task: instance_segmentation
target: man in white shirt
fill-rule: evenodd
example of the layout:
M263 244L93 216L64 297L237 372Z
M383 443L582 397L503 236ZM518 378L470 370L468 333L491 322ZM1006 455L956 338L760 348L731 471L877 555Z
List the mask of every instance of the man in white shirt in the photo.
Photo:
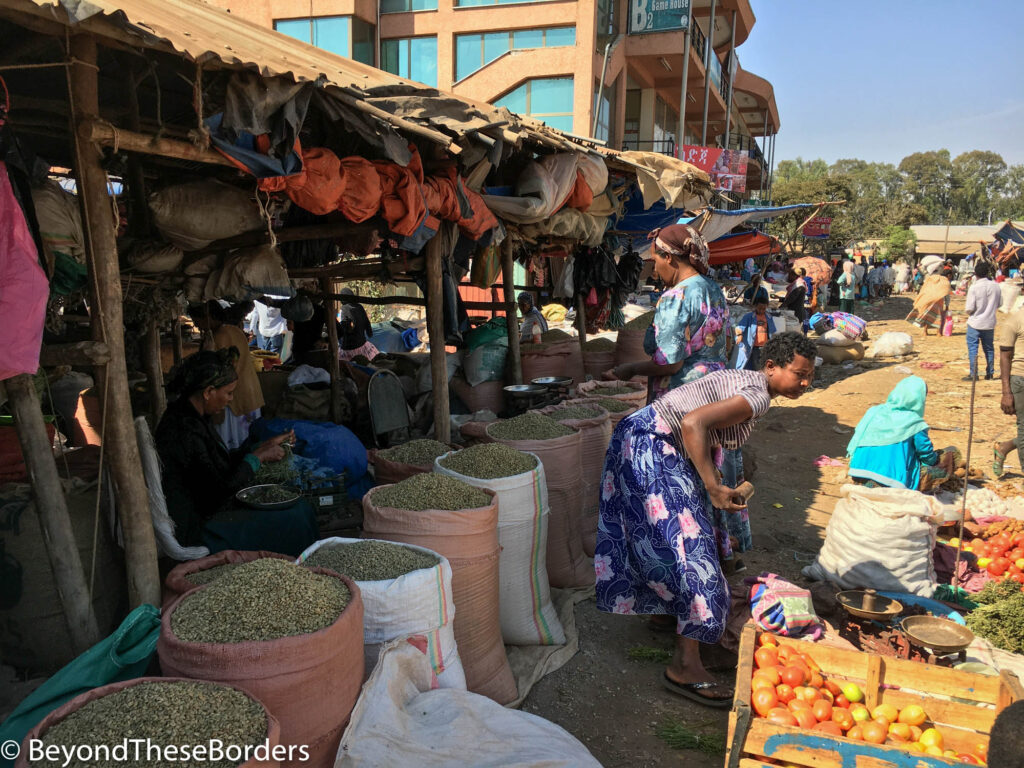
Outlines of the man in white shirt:
M978 262L974 268L975 280L968 291L966 301L966 312L969 316L967 323L967 341L970 369L970 374L965 380L969 381L977 378L977 359L979 340L985 353L987 366L985 379L990 380L994 378L994 331L996 324L996 313L1002 299L1000 286L991 279L990 265L985 262Z
M281 312L279 308L267 305L259 301L255 301L256 327L260 348L281 355L284 344L284 335L287 330L287 320L281 316Z

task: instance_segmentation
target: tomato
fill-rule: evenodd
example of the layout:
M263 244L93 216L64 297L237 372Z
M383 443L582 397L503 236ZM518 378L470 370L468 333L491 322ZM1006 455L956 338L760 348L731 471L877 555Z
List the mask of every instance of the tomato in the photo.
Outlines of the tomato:
M1014 547L1019 547L1024 548L1024 533L1018 533L1013 536L1011 540Z
M762 688L753 691L751 699L754 708L760 716L766 717L771 710L777 707L779 703L777 695L773 689L766 689Z
M813 729L818 723L818 721L811 710L799 709L792 713L796 719L799 727L806 729Z
M847 731L846 736L848 738L856 740L863 740L863 734L861 725L855 725Z
M887 735L887 727L876 721L868 721L861 724L862 738L869 743L881 744L885 742Z
M755 675L751 681L751 690L753 691L765 689L775 692L775 686L771 682L771 681L761 676Z
M1023 573L1022 569L1015 564L1011 564L1006 571L1006 575L1011 578L1014 576Z
M1011 576L1010 579L1020 584L1024 584L1024 573L1017 573Z
M758 637L758 642L760 646L772 646L777 648L778 644L775 635L768 633L763 633Z
M781 681L793 687L802 686L806 681L806 672L803 668L793 665L781 667L780 673Z
M817 701L821 700L821 695L818 689L807 686L803 686L793 689L797 696L812 705Z
M773 685L777 685L781 682L780 671L780 667L776 666L769 666L758 669L754 673L755 676L763 677L770 681Z
M850 713L847 709L837 708L832 708L832 718L833 722L837 723L843 731L847 731L854 726L855 721Z
M969 754L960 753L956 756L957 762L973 765L982 765L984 764L977 756Z
M758 668L777 666L779 662L777 650L772 647L764 646L755 651L755 661Z
M787 703L787 707L792 713L800 710L811 711L811 704L799 698L795 698Z
M834 722L830 721L825 721L817 723L814 727L813 730L827 733L834 736L842 736L843 734L841 727Z
M786 704L795 699L795 692L791 686L785 684L776 685L776 693L780 703Z
M927 728L922 734L920 741L925 747L934 746L942 750L944 741L942 735L936 728Z
M837 707L845 709L849 709L851 705L850 701L844 696L844 695L840 694L835 697L833 704L836 708Z
M871 712L871 714L874 719L883 718L891 723L897 720L899 712L896 707L890 704L879 704Z
M839 685L834 682L830 681L823 681L823 687L830 692L836 697L841 695L842 691Z
M782 725L797 726L797 718L788 710L780 706L769 711L766 717L771 722L778 725Z
M987 569L989 574L997 577L1003 575L1003 574L1009 566L1010 561L1004 557L998 557L988 564Z
M1007 552L1006 557L1012 561L1015 561L1019 559L1024 558L1024 548L1019 547L1015 547Z
M812 703L812 711L816 719L820 722L832 719L833 706L826 701L820 699Z
M830 704L834 704L835 698L831 692L826 689L822 688L818 688L821 699L826 701Z
M780 664L786 665L790 656L793 652L792 648L787 645L778 646L778 656Z
M912 734L910 726L904 723L897 723L890 724L888 731L890 737L897 739L902 742L909 742Z
M820 689L823 684L823 680L822 675L818 672L812 670L808 684L811 687Z

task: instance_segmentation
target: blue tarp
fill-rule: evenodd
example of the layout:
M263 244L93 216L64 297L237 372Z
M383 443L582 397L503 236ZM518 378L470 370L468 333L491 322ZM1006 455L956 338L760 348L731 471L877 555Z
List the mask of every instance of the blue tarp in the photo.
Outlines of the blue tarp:
M811 203L772 207L743 208L735 210L710 209L711 217L704 225L701 231L707 241L711 242L730 232L734 228L749 221L766 221L800 209L815 208L818 204ZM678 223L689 224L700 217L702 213L694 217L683 217L678 219Z
M1018 226L1013 222L1008 220L993 234L993 238L998 240L1016 245L1024 245L1024 226Z

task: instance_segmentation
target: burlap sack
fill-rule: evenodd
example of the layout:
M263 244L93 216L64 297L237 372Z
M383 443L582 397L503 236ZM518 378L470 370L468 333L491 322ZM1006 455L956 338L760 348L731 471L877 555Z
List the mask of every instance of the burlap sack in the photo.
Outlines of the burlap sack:
M650 361L651 356L645 352L643 344L646 330L633 330L623 328L618 331L615 352L615 365L626 363Z
M171 626L171 618L178 607L195 592L183 595L164 612L156 651L164 675L220 682L239 687L262 701L280 722L282 745L308 745L309 761L282 762L283 765L307 768L327 768L333 766L338 746L363 682L363 606L359 588L351 579L321 568L313 568L313 572L341 579L352 593L351 601L333 624L317 632L265 641L229 644L185 642L176 637Z
M15 768L28 768L33 764L28 761L30 741L41 739L49 729L90 702L143 683L160 682L166 683L181 682L194 682L194 679L170 677L143 677L98 687L77 696L51 712L27 734L22 743L20 754L14 762ZM261 705L267 717L266 746L271 751L281 743L281 727L278 721L262 700L240 686L227 685L244 693ZM277 759L259 760L254 758L261 755L257 754L252 758L239 764L239 768L272 768L281 765Z
M455 606L454 631L468 690L487 696L502 704L514 701L518 694L515 681L507 659L501 637L499 611L499 547L497 530L498 512L496 496L493 491L486 491L492 498L491 504L483 508L451 511L441 510L410 511L378 506L372 501L379 488L374 488L363 497L363 528L365 536L417 545L434 551L446 558L452 568L452 589Z
M471 386L464 378L456 377L450 381L450 388L472 414L482 410L488 410L497 414L503 412L505 408L504 395L504 381L490 381Z
M520 346L523 382L528 383L537 378L553 376L564 376L573 378L573 384L580 384L585 378L582 354L577 338L548 344L524 344Z
M611 430L613 431L620 421L640 409L636 406L631 404L629 409L617 412L609 411L609 415ZM562 405L596 405L600 406L600 401L605 398L598 396L589 396L563 401ZM605 444L603 449L606 453L610 438L610 434L608 442Z
M577 389L577 397L609 397L631 403L642 409L646 404L647 394L647 385L631 381L591 381L582 383ZM628 388L636 391L632 393L605 395L601 391L614 388Z
M615 357L616 353L614 349L601 351L590 351L584 350L582 353L583 364L585 374L593 378L599 380L604 373L615 367L616 363Z
M612 427L608 412L596 404L587 406L599 411L601 415L590 419L560 419L558 413L561 406L553 406L541 409L540 413L547 415L566 425L579 429L581 433L582 501L580 513L580 527L582 548L588 557L594 557L599 511L601 481L606 451L611 438Z
M583 488L582 482L581 433L578 429L569 435L549 440L495 440L518 450L535 454L543 463L550 507L546 561L550 586L560 588L572 588L592 585L594 581L592 562L587 559L583 551L580 522Z
M293 558L282 554L265 551L245 551L226 550L198 559L181 563L170 571L164 581L162 599L162 609L166 610L178 597L201 586L194 584L188 580L187 576L219 566L232 563L245 563L264 558L275 558L293 561Z

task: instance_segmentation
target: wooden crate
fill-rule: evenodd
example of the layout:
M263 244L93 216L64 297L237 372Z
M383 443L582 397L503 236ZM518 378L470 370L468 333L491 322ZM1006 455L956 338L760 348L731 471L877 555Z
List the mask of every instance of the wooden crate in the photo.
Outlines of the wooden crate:
M793 646L819 664L823 677L839 684L854 682L861 686L869 709L886 702L900 709L910 704L919 704L944 736L945 748L967 753L976 752L979 744L988 745L988 734L998 713L1013 702L1024 698L1024 689L1015 674L1003 672L998 676L985 676L922 663L823 646L815 643L778 637L778 644ZM726 768L763 768L765 757L788 764L818 768L919 768L964 765L951 759L930 756L889 745L877 745L788 726L776 725L756 715L751 706L751 679L759 631L749 622L742 633L734 703L730 714Z

